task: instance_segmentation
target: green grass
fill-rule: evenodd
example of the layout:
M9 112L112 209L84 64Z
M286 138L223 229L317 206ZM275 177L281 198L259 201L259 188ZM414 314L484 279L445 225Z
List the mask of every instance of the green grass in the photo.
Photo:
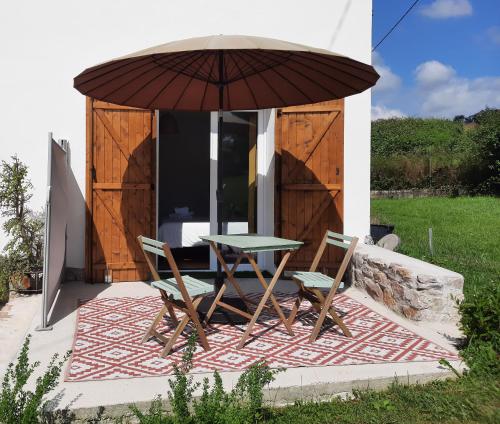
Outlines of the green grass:
M500 199L491 197L468 197L450 198L433 197L413 199L382 199L372 200L372 222L395 224L395 234L401 237L402 242L399 251L404 254L431 262L462 274L465 279L464 291L466 296L473 288L480 288L500 281ZM434 256L430 256L428 234L430 226L433 230Z
M372 201L372 216L375 223L395 224L395 232L403 239L399 252L431 262L463 274L465 278L465 294L500 283L500 199L488 197L455 198L387 199ZM404 386L396 384L383 392L365 391L356 394L355 398L347 401L338 400L322 403L305 403L270 411L267 422L288 423L343 423L347 424L376 423L472 423L500 423L500 383L493 367L482 374L470 374L456 380L438 381L423 385ZM434 239L434 256L429 254L428 227L433 227Z
M397 384L382 392L366 391L355 393L354 399L345 401L338 399L322 403L307 403L299 404L272 411L266 422L289 424L302 423L362 424L367 423L381 424L398 423L428 424L433 423L498 423L500 419L500 393L497 386L482 383L477 380L463 378L458 380L438 381L423 385L414 385L410 386Z

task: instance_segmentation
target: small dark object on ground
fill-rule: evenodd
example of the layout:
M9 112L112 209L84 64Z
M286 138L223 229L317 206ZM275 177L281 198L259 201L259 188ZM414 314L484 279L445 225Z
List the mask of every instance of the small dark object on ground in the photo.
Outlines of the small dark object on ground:
M388 234L389 234L393 233L394 229L394 225L376 224L371 224L370 227L370 234L375 244L383 237Z

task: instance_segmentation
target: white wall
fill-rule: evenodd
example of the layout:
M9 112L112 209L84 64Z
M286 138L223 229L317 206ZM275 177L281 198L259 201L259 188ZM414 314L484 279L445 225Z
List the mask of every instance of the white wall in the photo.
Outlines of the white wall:
M309 0L305 3L297 0L254 0L245 2L230 0L207 1L201 0L170 1L102 0L70 1L66 0L18 0L3 3L0 16L0 37L2 44L0 75L0 126L0 160L16 153L30 168L30 175L35 187L32 205L35 209L41 208L45 199L47 131L54 131L54 137L68 139L72 147L72 165L76 181L83 193L85 181L85 98L72 88L72 78L87 67L127 53L175 39L212 34L244 34L278 38L333 50L365 62L370 62L371 30L371 0ZM361 236L367 235L369 228L369 163L370 95L365 93L347 100L345 119L345 160L345 232ZM83 267L84 211L72 214L67 266Z

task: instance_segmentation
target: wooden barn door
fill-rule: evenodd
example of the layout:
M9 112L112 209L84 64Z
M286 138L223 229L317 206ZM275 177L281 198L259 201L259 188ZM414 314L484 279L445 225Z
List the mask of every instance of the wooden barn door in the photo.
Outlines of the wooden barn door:
M343 100L337 100L302 106L284 108L277 111L276 124L276 183L277 187L275 211L276 215L275 232L282 237L306 242L304 247L291 257L287 266L288 270L307 269L310 265L326 229L342 232L343 228L343 141L344 137ZM337 269L339 262L338 252L333 249L327 249L320 264L320 269L327 271Z
M129 108L87 98L87 175L86 200L87 204L86 243L86 279L90 282L112 282L145 280L148 276L147 267L136 239L138 235L155 236L155 158L156 150L154 132L154 112Z

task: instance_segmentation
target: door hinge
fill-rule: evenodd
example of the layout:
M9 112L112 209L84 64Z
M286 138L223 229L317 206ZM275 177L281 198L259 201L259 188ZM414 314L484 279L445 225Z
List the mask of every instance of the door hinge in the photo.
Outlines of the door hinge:
M340 175L340 171L339 167L336 167L336 176L339 176Z
M151 190L155 191L153 190L155 190L155 185L153 182L151 185Z
M93 165L91 172L92 180L95 181L96 181L96 170L94 166Z

